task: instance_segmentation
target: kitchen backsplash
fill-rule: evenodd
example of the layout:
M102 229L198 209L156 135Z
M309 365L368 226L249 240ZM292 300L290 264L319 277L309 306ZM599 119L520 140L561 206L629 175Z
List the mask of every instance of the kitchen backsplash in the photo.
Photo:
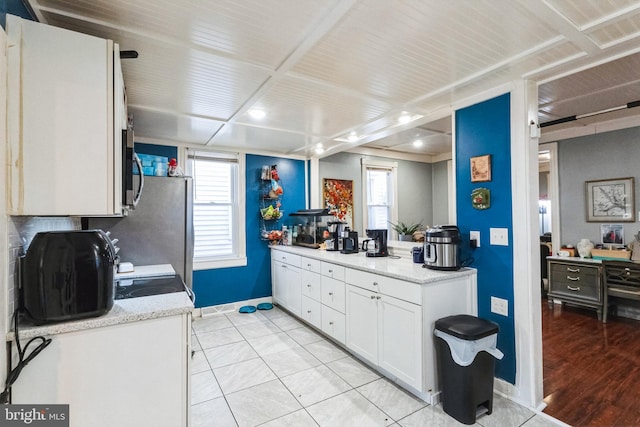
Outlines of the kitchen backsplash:
M68 217L10 217L8 223L9 250L8 251L9 260L8 264L9 272L9 277L8 281L9 285L7 307L8 305L8 329L13 330L12 318L17 302L17 259L28 247L36 233L44 231L67 230L81 230L81 224L80 218Z

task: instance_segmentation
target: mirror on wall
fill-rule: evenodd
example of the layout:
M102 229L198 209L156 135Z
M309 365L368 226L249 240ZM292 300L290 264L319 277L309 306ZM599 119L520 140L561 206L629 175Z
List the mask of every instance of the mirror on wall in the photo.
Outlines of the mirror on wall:
M452 155L451 117L447 116L379 139L343 152L319 159L319 180L321 184L326 179L336 179L353 181L353 225L356 230L364 234L367 207L365 205L367 185L362 173L363 165L379 164L390 165L395 168L394 185L390 186L389 204L396 203L397 213L391 218L394 223L420 224L424 227L433 225L450 223L450 206L453 180ZM396 240L395 233L390 228L392 238Z

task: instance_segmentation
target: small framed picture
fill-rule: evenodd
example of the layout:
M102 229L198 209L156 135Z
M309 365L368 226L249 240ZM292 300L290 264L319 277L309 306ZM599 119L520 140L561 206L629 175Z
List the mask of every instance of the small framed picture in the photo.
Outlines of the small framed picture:
M624 229L622 224L601 224L601 238L603 244L611 244L624 245Z
M585 186L586 191L587 213L587 222L634 222L635 215L634 186L634 177L623 178L593 181L586 181Z
M481 156L473 157L470 159L471 175L471 182L482 182L491 181L491 155L485 155Z

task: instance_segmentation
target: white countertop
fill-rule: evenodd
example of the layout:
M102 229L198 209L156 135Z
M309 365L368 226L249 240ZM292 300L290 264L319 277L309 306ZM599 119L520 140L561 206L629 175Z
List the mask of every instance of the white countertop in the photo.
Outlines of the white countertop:
M192 311L194 307L186 292L171 293L134 298L116 300L111 310L107 313L99 317L39 326L21 323L18 328L21 341L38 336L45 336L91 329L129 323L138 321L184 314ZM15 338L14 332L8 332L6 340L12 342ZM25 340L22 344L26 344Z
M457 277L473 275L477 271L472 268L466 268L456 271L442 271L423 268L421 264L413 263L412 259L389 257L366 257L365 251L353 254L342 254L338 251L329 251L318 249L313 249L297 246L291 246L271 245L272 250L287 252L310 258L345 266L346 267L382 275L420 284L426 284ZM416 242L407 242L407 246L416 246Z

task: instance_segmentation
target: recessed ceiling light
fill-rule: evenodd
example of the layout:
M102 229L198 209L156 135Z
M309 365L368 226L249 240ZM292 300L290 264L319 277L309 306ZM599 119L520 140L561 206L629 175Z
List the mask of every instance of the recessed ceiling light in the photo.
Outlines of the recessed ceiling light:
M422 145L423 147L423 141L419 139L418 139L414 141L413 142L413 146L417 148L421 147Z
M412 119L411 115L409 113L405 112L404 112L399 116L398 121L399 123L404 124L410 122Z
M356 132L354 131L352 131L347 138L349 142L355 142L359 139Z
M258 109L252 109L248 110L248 112L251 117L258 120L262 119L266 116L266 112L264 110Z
M324 151L323 144L321 143L317 143L316 145L315 152L316 154L320 154L324 153L325 149Z

